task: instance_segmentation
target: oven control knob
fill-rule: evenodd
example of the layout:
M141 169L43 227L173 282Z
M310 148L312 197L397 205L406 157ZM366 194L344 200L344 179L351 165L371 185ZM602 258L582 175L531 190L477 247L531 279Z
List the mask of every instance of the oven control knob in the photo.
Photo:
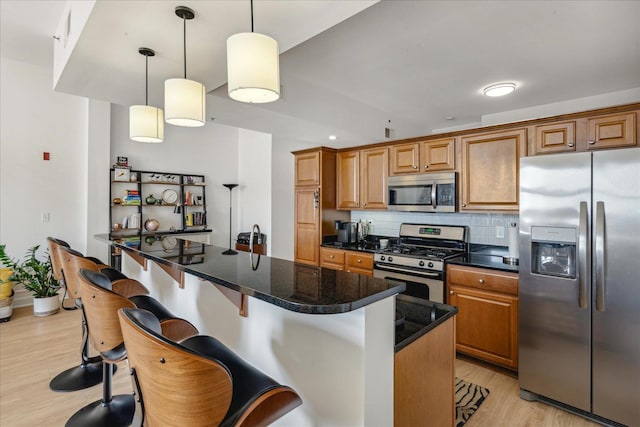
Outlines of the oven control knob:
M385 259L386 259L384 255L383 254L380 258L381 261L385 261Z
M429 262L428 265L429 268L433 268L434 266L433 262Z
M419 266L422 267L425 265L424 261L419 261Z
M392 262L393 261L393 257L389 256L388 259L389 262Z

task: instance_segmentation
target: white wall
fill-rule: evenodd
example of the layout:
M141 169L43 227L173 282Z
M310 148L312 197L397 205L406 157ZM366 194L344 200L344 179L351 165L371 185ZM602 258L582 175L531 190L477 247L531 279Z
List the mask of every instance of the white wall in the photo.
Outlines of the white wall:
M267 254L270 255L273 238L271 230L272 198L272 184L271 180L272 168L272 146L271 135L244 129L239 129L238 169L239 185L237 189L238 203L238 231L250 231L254 224L258 224L262 233L267 235Z
M87 191L86 178L87 163L88 101L84 98L54 92L51 87L51 68L36 66L2 57L0 63L0 122L0 242L7 245L8 253L14 257L21 257L29 247L38 244L46 248L46 236L55 236L84 251L86 247L86 212L85 203ZM30 297L20 292L16 294L15 306L30 302ZM50 222L41 222L42 212L49 212ZM51 160L43 161L44 151L50 152Z
M111 109L111 152L110 165L114 164L118 156L126 156L130 166L134 169L150 171L199 174L206 176L207 221L212 231L212 245L227 247L229 243L229 191L221 184L226 183L238 183L240 178L238 168L239 146L239 129L209 122L202 127L194 128L179 127L165 124L165 138L162 144L149 144L129 140L129 106L113 105ZM238 212L238 196L237 189L233 189L234 212ZM237 216L234 220L232 233L233 239L237 234L238 224ZM107 169L104 170L104 180L108 179ZM149 194L142 192L143 199Z
M320 144L315 145L273 135L272 174L271 178L272 184L272 236L271 256L290 260L294 259L294 157L291 152L297 150L311 148Z

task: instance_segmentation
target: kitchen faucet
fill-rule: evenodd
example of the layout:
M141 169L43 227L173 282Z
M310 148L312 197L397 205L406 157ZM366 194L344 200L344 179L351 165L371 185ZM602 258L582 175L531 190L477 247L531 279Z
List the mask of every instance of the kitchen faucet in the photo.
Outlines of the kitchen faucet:
M258 224L254 224L251 231L249 239L249 247L250 253L253 253L254 236L254 232L257 228L257 244L262 244L262 236L259 225Z

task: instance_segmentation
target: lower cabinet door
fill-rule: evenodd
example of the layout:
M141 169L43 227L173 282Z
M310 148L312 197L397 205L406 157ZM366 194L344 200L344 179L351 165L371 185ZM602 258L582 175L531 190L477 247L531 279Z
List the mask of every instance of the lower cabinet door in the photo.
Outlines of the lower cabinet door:
M517 369L518 363L518 297L511 295L492 292L488 292L461 286L450 286L448 303L458 307L456 338L456 351L496 364L513 369Z

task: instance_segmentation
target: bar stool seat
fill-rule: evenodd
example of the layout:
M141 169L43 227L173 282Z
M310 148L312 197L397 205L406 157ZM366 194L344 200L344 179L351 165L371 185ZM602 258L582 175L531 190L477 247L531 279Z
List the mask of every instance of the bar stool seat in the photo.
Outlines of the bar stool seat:
M270 424L302 403L301 398L292 388L282 385L241 358L214 337L200 335L187 338L179 342L173 341L162 335L160 321L151 313L141 309L123 308L118 311L124 340L128 353L128 360L143 410L143 422L147 427L220 425L225 426L264 426Z
M133 395L122 395L112 396L112 378L114 365L128 357L117 315L117 310L121 308L135 308L137 302L146 307L157 312L157 316L161 317L169 324L168 333L173 339L183 339L198 333L197 329L184 320L173 317L169 311L151 297L144 295L140 295L129 298L118 294L112 290L112 283L108 276L99 272L81 269L79 273L82 279L81 284L82 306L85 312L89 330L89 336L93 345L99 352L103 361L103 398L90 404L77 411L67 422L65 426L72 427L98 426L119 427L129 426L133 421L136 406Z

